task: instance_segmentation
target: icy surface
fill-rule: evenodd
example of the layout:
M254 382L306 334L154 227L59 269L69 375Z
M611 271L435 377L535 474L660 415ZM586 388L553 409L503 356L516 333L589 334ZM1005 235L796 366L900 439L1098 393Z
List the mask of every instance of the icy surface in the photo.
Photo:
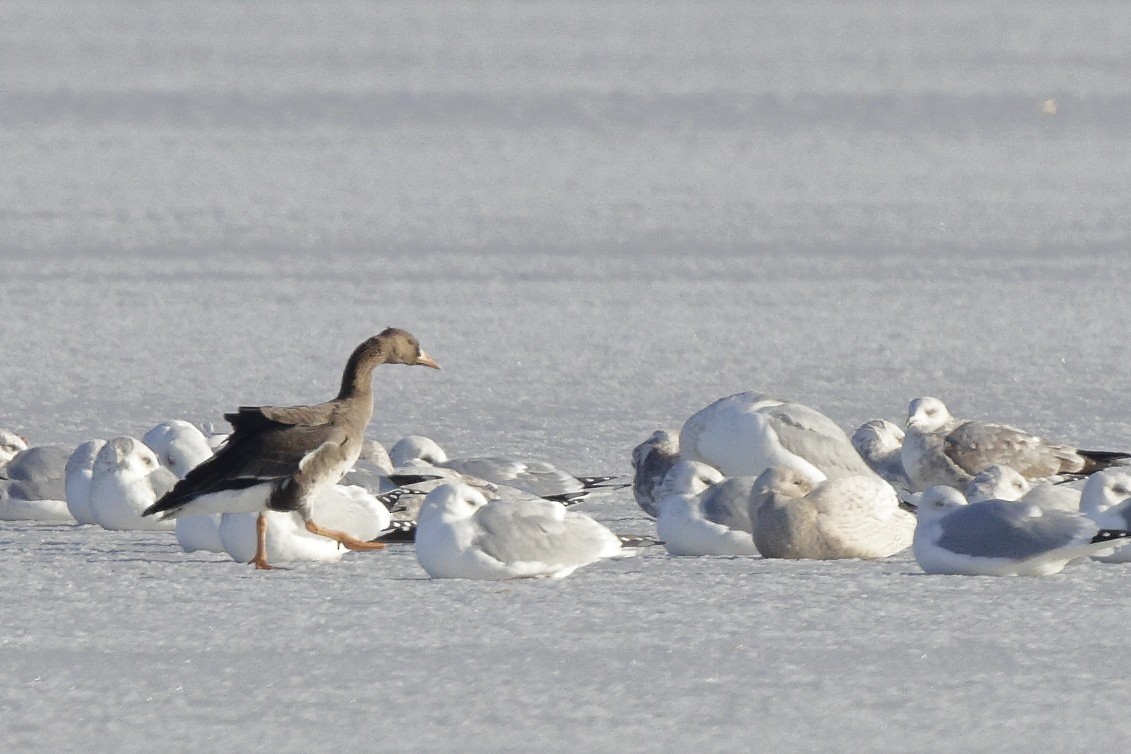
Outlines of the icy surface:
M0 425L45 444L140 433L166 418L212 423L237 404L310 402L330 396L350 348L389 324L411 329L445 369L381 368L372 436L386 441L421 432L458 455L540 456L576 474L627 473L631 447L722 395L753 388L817 406L848 430L877 415L902 422L908 398L936 394L961 415L1005 422L1086 448L1128 449L1127 347L1131 146L1131 12L1125 3L798 2L794 3L31 3L0 4L0 291L3 295ZM180 553L171 534L1 523L0 739L14 750L663 750L930 751L1119 749L1128 735L1126 566L1088 563L1042 580L923 577L908 554L878 564L670 558L657 550L632 560L588 566L562 582L429 582L406 547L263 575L219 556ZM652 532L627 490L583 507L622 532Z

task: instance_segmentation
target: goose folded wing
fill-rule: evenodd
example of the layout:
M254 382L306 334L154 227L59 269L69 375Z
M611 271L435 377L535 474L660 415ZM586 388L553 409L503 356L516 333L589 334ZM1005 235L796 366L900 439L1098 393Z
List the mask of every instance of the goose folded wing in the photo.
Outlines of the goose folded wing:
M234 431L214 456L194 468L150 510L156 512L174 508L202 495L243 488L289 476L298 472L303 459L328 443L340 443L342 429L329 423L315 426L292 425L274 421L261 414L252 414L241 409L240 418L233 422Z

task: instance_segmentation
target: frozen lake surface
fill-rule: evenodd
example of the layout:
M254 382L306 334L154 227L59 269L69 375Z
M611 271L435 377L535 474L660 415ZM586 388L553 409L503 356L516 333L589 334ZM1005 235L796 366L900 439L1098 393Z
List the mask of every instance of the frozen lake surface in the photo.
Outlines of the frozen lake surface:
M42 444L139 433L166 417L213 423L237 404L312 402L330 397L350 349L389 324L410 329L445 370L380 369L373 438L425 433L456 454L538 455L576 473L627 473L631 446L725 393L759 389L817 406L848 429L878 415L902 421L908 398L934 393L960 415L1010 422L1088 448L1131 449L1126 323L1130 321L1131 12L1125 4L825 2L789 3L196 3L9 3L0 8L0 283L3 298L0 424ZM562 582L429 582L407 547L264 575L220 557L181 554L171 535L1 523L0 738L15 750L559 750L1022 751L1120 748L1128 735L1127 567L1087 563L1043 580L922 576L909 554L876 563L669 558L661 552L585 568ZM587 503L585 511L627 533L653 530L627 493Z

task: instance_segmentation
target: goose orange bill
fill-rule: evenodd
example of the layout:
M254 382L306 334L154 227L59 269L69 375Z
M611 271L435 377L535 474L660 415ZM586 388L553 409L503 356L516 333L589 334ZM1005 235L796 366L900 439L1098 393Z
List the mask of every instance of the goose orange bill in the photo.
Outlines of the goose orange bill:
M420 365L432 368L437 370L441 369L440 365L433 359L425 353L421 351L415 362L415 365Z

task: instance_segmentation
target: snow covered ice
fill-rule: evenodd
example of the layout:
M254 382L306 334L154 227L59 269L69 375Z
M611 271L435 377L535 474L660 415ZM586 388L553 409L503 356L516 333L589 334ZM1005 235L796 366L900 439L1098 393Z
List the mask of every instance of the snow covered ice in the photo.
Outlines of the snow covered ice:
M453 454L537 457L577 472L630 474L630 449L659 427L674 427L716 398L751 389L813 406L848 430L875 416L901 421L909 398L937 394L958 416L987 417L1085 448L1129 449L1131 404L1125 377L1131 156L1131 10L1125 4L739 3L273 3L14 3L0 5L0 283L3 295L0 425L41 445L140 434L165 418L222 425L221 413L242 404L324 401L353 345L392 324L416 333L445 371L392 370L377 377L374 439L426 434ZM922 576L909 552L884 561L786 562L744 558L672 558L654 547L629 560L593 564L558 582L429 582L407 546L263 575L222 555L181 552L172 534L3 522L0 739L14 750L322 749L947 751L1118 748L1127 737L1126 565L1086 562L1041 580ZM655 532L625 489L580 508L617 532Z

